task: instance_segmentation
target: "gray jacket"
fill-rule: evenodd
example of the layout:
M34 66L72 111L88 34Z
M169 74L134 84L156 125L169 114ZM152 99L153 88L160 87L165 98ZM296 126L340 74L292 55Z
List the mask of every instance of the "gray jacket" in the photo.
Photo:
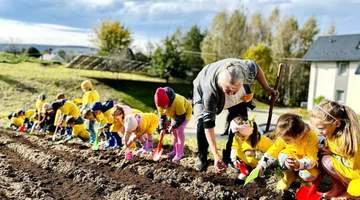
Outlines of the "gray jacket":
M204 128L211 128L215 127L215 117L223 110L225 102L225 95L221 88L218 86L217 82L218 76L222 69L227 66L231 64L241 67L242 71L243 78L242 83L250 85L254 82L258 70L258 66L254 61L248 60L244 60L232 58L228 58L209 64L202 69L199 73L196 78L193 82L194 89L193 94L194 114L197 120L200 118L202 118L204 122Z

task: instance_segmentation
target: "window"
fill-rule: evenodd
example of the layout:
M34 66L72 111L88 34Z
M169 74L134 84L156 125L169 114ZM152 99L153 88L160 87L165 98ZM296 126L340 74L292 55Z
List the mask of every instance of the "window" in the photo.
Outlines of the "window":
M336 90L336 101L344 103L345 97L345 92L342 90Z
M349 67L349 62L339 62L337 66L338 70L338 75L341 76L346 75L347 72Z
M360 64L359 64L355 72L356 75L360 75Z

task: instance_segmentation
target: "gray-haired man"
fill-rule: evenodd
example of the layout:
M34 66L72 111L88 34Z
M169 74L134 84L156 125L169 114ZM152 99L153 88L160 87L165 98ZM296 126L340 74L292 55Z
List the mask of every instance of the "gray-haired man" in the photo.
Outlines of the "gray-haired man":
M278 92L269 87L262 69L253 61L249 60L244 60L232 58L228 58L209 64L203 68L193 82L194 87L193 98L195 119L197 120L197 136L199 164L196 168L200 171L206 170L208 165L207 160L208 148L210 144L210 149L214 157L214 164L216 169L221 171L226 168L226 166L217 150L214 128L215 126L215 116L225 109L229 109L229 115L233 116L240 115L247 117L247 103L241 98L247 94L250 87L256 79L261 85L270 95L277 96ZM229 159L233 134L229 134L228 144L223 157L224 161L230 160ZM228 118L228 120L232 120L232 117Z

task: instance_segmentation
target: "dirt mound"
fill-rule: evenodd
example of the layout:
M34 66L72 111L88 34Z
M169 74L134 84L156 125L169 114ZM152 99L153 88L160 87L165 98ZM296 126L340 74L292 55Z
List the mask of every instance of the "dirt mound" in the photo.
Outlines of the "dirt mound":
M116 150L94 152L82 144L59 144L55 145L42 136L17 136L12 132L1 129L0 140L0 199L121 199L263 199L281 199L281 195L274 192L275 179L260 180L245 187L234 186L234 173L215 174L212 167L206 172L199 173L192 168L195 162L195 157L188 157L182 160L179 166L165 160L158 162L141 158L137 158L133 160L124 162L123 156Z

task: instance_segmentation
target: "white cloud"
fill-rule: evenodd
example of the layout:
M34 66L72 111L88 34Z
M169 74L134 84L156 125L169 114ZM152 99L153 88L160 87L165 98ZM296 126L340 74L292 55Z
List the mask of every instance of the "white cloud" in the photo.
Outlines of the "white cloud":
M91 43L92 34L90 30L74 28L60 25L48 24L26 23L14 20L0 19L0 26L2 30L0 33L0 42L8 42L11 38L17 42L24 43L49 44L58 45L74 45L89 46L93 46L92 41Z
M68 1L66 2L70 5L77 6L82 6L88 8L93 9L101 7L102 8L107 7L112 5L117 1L115 0L77 0L73 1ZM118 0L117 0L118 2L120 1Z

